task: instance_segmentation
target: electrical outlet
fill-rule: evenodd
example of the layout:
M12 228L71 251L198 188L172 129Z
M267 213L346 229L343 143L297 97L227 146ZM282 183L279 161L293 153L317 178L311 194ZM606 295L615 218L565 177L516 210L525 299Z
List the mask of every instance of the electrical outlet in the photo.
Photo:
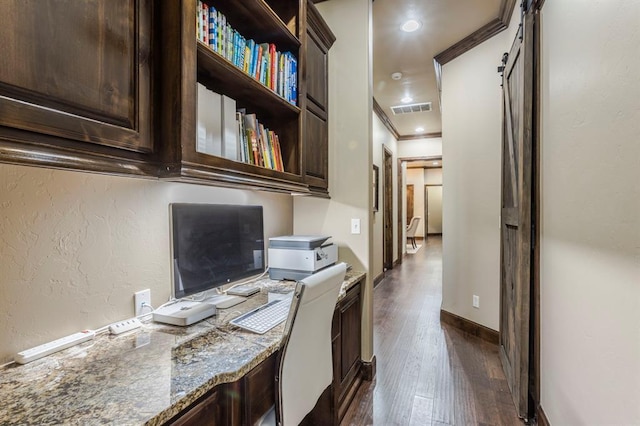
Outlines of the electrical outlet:
M141 315L145 313L150 313L152 309L148 308L143 308L144 305L151 306L151 298L150 289L147 289L134 293L134 311L136 317Z
M352 218L351 221L351 234L360 234L361 232L360 223L360 219L358 218Z
M472 304L474 308L479 308L480 303L479 298L479 296L475 295L473 295L473 299Z

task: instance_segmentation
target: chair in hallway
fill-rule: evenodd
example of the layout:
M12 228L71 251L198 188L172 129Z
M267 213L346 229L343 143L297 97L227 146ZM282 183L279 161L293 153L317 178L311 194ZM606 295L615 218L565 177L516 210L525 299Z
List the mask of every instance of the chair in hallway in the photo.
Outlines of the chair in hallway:
M276 403L260 422L261 425L295 426L299 424L314 407L325 390L331 385L333 378L331 331L333 315L346 271L346 263L342 263L325 269L302 280L297 284L283 339L280 348L280 354L276 374Z
M407 241L410 241L414 249L417 248L416 242L415 240L415 236L421 217L417 216L414 216L407 227L406 231L406 235Z

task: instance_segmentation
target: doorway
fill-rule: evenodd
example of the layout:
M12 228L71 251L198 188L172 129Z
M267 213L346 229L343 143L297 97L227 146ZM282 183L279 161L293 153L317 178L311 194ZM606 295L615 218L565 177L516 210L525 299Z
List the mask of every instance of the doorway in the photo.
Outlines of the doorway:
M424 187L424 215L425 219L424 228L424 239L428 239L428 235L442 235L442 196L443 192L442 185L426 184Z
M388 270L393 268L393 181L392 169L393 161L392 153L384 146L383 156L384 154L384 161L383 180L384 184L383 195L383 222L384 226L383 233L383 269Z

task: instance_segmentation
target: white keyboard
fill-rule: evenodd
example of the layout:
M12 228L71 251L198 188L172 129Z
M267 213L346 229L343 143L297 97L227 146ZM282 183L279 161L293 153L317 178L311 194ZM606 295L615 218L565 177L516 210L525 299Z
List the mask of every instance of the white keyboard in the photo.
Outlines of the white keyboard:
M283 300L275 300L254 309L230 321L230 323L245 329L262 335L287 319L291 303L291 299L288 298Z

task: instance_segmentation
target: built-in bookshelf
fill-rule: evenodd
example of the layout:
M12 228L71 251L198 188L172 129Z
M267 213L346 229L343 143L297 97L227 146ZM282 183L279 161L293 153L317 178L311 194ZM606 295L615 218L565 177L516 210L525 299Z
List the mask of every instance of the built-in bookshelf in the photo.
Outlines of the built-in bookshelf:
M160 132L165 142L159 161L165 165L161 178L217 185L242 185L263 189L299 193L313 193L319 187L326 196L326 181L314 177L325 172L327 163L326 137L316 135L318 124L309 114L305 66L307 59L307 12L314 4L298 0L248 0L238 1L206 0L201 4L196 0L182 0L174 2L161 2L161 43L166 49L161 61L163 91ZM220 108L220 102L214 99L212 108L198 106L198 91L203 88L235 103L236 125L226 126L236 128L236 148L230 145L223 152L216 144L213 151L203 147L199 119L199 108L211 109ZM262 55L262 70L270 62L270 75L256 71L254 62L248 60L255 55L254 46L262 46L269 56ZM288 69L291 75L287 82L296 86L287 91L279 77ZM326 135L326 110L322 109L320 135ZM255 144L248 130L248 123L255 123ZM228 37L224 49L219 42L220 30ZM289 68L281 67L282 57L290 60ZM208 10L210 20L205 25L203 8ZM216 15L215 28L207 27L213 22L212 9ZM314 77L314 81L326 82L326 76ZM320 72L326 72L326 68L313 67ZM231 108L223 116L230 118ZM308 176L313 176L314 182L307 182Z

